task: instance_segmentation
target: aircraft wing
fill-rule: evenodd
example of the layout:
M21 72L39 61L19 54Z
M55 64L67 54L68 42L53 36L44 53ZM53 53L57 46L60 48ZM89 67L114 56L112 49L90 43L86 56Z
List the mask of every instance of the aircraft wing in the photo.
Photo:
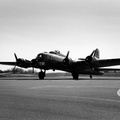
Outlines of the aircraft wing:
M8 65L21 67L26 68L32 67L31 64L31 62L27 60L21 60L23 61L10 62L0 62L0 64L4 65Z
M76 66L82 67L81 68L81 69L85 70L83 69L94 68L107 67L111 66L120 65L120 58L110 59L99 59L100 57L99 49L94 50L91 54L92 55L87 56L84 60L84 58L81 58L77 59L81 61L77 61Z
M10 65L15 66L16 64L16 62L0 62L0 64L5 65Z
M32 67L31 62L31 61L21 58L17 58L17 56L14 52L14 54L16 61L17 62L0 62L0 64L5 65L9 65L21 67L25 68Z
M120 59L119 58L117 59L105 59L93 60L91 63L87 63L87 62L83 60L84 61L78 61L75 63L73 64L75 65L73 65L75 69L79 71L79 70L83 70L93 68L97 69L101 68L102 69L101 67L107 67L111 66L120 65Z
M117 59L106 59L96 60L95 63L96 67L106 67L111 66L120 65L120 59L119 58ZM93 64L94 66L94 61Z
M116 68L98 68L95 70L104 71L120 71L120 69Z

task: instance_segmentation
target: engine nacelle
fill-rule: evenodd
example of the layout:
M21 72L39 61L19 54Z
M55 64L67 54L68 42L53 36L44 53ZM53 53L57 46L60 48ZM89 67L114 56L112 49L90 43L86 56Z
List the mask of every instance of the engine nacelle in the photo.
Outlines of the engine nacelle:
M93 60L92 56L87 56L85 59L85 60L87 64L91 64Z
M16 65L20 67L27 68L31 66L31 65L30 61L19 58L18 60L17 58Z

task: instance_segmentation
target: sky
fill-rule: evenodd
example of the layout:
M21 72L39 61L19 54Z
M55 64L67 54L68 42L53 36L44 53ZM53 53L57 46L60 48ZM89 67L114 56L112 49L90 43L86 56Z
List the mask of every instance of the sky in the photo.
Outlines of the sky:
M77 60L77 58L84 58L88 55L90 55L93 50L97 48L100 50L100 59L116 58L120 58L120 0L0 0L0 61L15 61L14 53L16 53L18 57L23 58L30 60L36 57L38 53L44 52L45 51L58 50L67 55L67 51L70 51L70 57ZM7 66L0 65L0 69L5 69L10 68Z

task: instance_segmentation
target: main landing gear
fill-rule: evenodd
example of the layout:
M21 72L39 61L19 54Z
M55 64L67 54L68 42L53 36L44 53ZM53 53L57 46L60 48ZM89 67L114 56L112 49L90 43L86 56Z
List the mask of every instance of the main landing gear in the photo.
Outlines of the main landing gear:
M79 76L79 74L75 72L72 73L73 79L78 80Z
M46 71L42 72L44 71L41 70L38 75L39 79L44 79Z
M73 79L78 80L79 76L79 74L75 72L72 73ZM92 79L92 75L90 75L90 79Z

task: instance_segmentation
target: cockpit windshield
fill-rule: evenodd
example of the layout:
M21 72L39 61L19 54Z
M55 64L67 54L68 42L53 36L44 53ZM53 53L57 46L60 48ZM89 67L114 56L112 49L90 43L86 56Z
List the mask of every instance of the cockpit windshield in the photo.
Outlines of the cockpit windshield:
M51 51L48 53L55 54L60 54L60 51L56 50L55 51Z
M64 57L66 56L59 52L61 51L58 50L54 50L56 51L50 51L49 53L58 55Z

